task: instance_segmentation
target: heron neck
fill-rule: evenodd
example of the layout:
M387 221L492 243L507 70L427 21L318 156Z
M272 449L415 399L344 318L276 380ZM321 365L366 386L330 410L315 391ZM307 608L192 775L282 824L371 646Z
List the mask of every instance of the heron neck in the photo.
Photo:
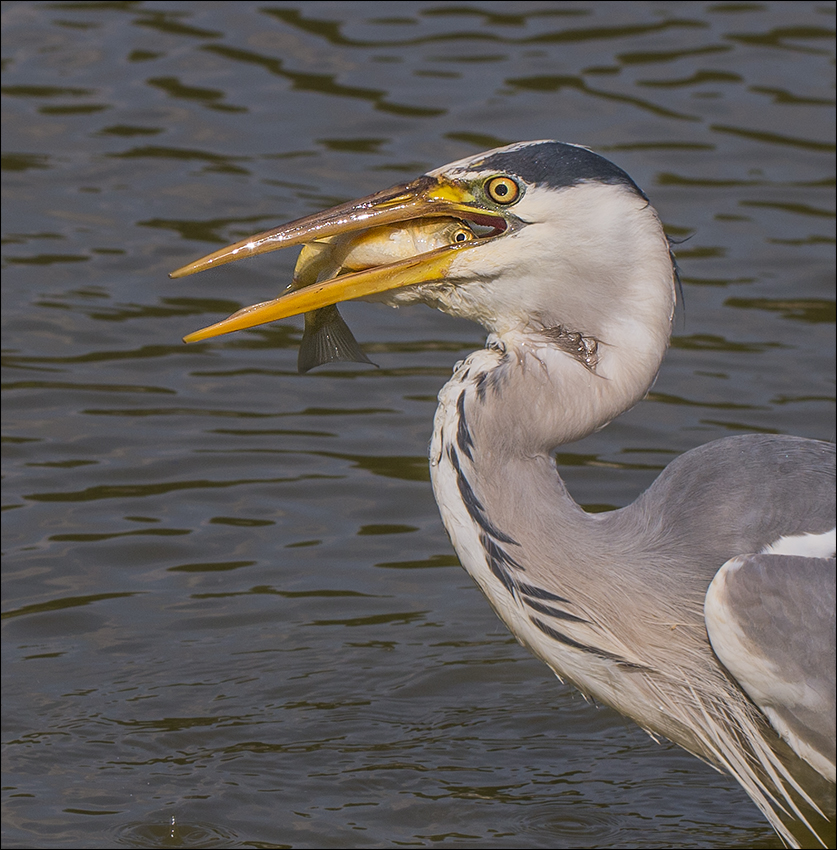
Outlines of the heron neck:
M586 693L608 704L619 705L624 713L697 751L698 744L663 716L643 719L642 706L620 697L608 673L609 665L639 665L628 643L602 626L596 610L601 607L598 588L615 584L632 596L641 593L641 554L627 552L625 543L634 537L632 529L613 535L607 530L618 513L588 514L570 497L550 454L554 447L592 432L638 401L651 385L666 344L648 345L639 359L634 345L630 364L614 362L614 354L623 349L611 343L593 370L559 349L526 338L506 335L464 361L440 393L431 446L431 476L442 519L462 564L515 635L560 675L570 678ZM606 598L618 606L619 592ZM621 564L614 578L611 565ZM552 612L544 619L538 612Z
M591 433L640 400L653 381L667 345L668 334L654 336L625 324L620 333L610 332L595 364L586 363L556 345L547 344L543 335L516 332L489 339L489 347L474 353L461 363L440 393L431 446L431 477L443 520L465 568L477 579L490 599L497 598L498 589L484 568L486 547L502 547L504 538L513 538L516 545L537 547L545 540L556 540L569 551L587 552L591 567L609 562L606 553L597 553L602 538L590 532L599 515L587 515L571 497L559 475L550 452L556 447ZM463 555L463 549L473 552L473 559ZM523 528L527 540L517 538Z
M669 324L654 332L644 324L626 319L612 322L602 340L587 339L578 334L567 333L563 340L557 340L554 332L524 330L489 336L487 348L473 353L459 367L440 393L436 427L455 419L459 429L466 430L479 451L497 464L516 458L531 458L550 454L556 447L580 439L601 428L642 399L654 381L668 344Z

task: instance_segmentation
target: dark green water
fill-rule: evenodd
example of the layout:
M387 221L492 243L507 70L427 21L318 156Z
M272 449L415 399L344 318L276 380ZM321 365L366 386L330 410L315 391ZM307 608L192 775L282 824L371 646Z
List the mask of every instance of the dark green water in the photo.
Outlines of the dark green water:
M349 304L343 315L379 369L349 366L296 375L301 321L292 320L208 344L182 346L182 335L279 291L291 279L294 251L172 282L168 271L227 242L487 148L523 139L555 138L588 144L623 166L648 193L679 247L685 298L673 346L650 398L603 431L560 451L562 471L578 502L596 508L627 504L673 456L722 435L758 430L834 439L834 3L482 2L3 3L3 836L5 847L236 847L359 848L780 847L764 820L737 785L664 741L660 746L609 710L592 707L523 651L497 620L452 555L430 491L425 454L437 392L456 361L483 342L480 328L431 312Z

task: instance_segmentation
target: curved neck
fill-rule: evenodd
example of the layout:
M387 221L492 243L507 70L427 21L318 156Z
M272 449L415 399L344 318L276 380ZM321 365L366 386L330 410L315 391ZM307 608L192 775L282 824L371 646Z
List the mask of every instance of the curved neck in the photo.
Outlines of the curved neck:
M643 398L654 381L668 343L669 324L664 333L629 319L610 321L602 339L594 339L561 329L512 331L489 337L487 348L470 355L440 392L437 420L447 418L442 409L459 404L473 440L494 464L515 458L548 455L554 448L579 439L599 429Z
M468 356L440 392L431 445L431 477L442 517L459 559L515 634L557 671L606 702L613 697L584 666L591 664L635 664L628 645L597 624L596 603L603 573L616 561L626 567L620 580L627 586L640 574L628 553L613 551L613 537L601 527L620 513L588 515L573 501L557 472L550 452L556 447L599 429L640 400L654 381L668 343L674 297L672 265L667 255L649 282L641 273L619 275L619 303L573 320L571 310L558 317L558 309L489 336L487 347ZM543 624L537 614L547 598L550 608L564 606L555 616L561 628ZM551 640L571 649L558 665ZM631 531L616 536L616 542L634 539Z
M590 576L610 561L607 541L593 530L600 517L587 515L568 494L549 453L557 446L582 437L599 428L638 401L654 380L668 339L628 324L611 327L606 341L586 345L575 335L568 336L575 349L555 334L531 331L489 337L488 347L467 357L440 392L431 445L431 476L443 520L463 564L492 601L503 599L516 580L512 551L537 550L548 540L559 550L584 553Z
M619 693L621 678L612 676L612 666L649 673L655 668L655 653L646 651L618 610L623 598L638 600L636 611L641 623L661 621L653 639L662 647L670 645L669 622L680 622L685 641L704 634L697 601L687 612L662 616L644 585L644 565L647 553L633 545L641 528L630 508L605 514L586 514L566 490L549 451L599 428L640 399L653 381L667 342L625 324L622 334L613 332L597 346L598 361L590 365L537 333L512 333L490 339L489 348L476 352L462 363L440 393L431 446L431 475L442 518L461 563L517 638L562 677L567 676L585 692L699 753L702 745L667 708L648 713L649 696L636 692Z

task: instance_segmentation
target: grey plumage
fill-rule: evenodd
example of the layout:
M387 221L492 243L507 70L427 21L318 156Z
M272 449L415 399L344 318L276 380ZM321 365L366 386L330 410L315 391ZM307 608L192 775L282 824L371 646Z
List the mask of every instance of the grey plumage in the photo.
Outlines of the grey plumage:
M623 170L587 148L546 140L512 145L452 163L414 180L250 238L183 267L176 276L289 245L312 242L326 245L317 268L340 269L345 258L333 246L369 247L383 264L330 278L244 311L186 338L190 342L359 297L396 305L423 304L481 323L488 332L487 346L461 362L440 392L430 451L431 476L442 519L461 562L518 640L584 693L619 710L654 735L664 735L737 779L789 846L818 839L817 806L834 807L834 632L835 456L833 444L784 436L750 435L723 439L694 449L671 463L634 503L609 513L587 514L570 497L551 457L555 447L588 435L641 400L654 380L669 342L678 278L669 243L646 196ZM463 244L447 239L420 256L390 242L390 227L436 219L472 222Z

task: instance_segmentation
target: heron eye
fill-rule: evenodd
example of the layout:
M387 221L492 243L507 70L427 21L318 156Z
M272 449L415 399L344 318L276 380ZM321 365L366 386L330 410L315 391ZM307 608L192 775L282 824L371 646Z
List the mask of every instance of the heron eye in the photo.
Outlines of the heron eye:
M507 205L514 203L520 197L520 187L515 181L508 177L502 176L489 179L485 185L486 191L490 199L500 204Z

